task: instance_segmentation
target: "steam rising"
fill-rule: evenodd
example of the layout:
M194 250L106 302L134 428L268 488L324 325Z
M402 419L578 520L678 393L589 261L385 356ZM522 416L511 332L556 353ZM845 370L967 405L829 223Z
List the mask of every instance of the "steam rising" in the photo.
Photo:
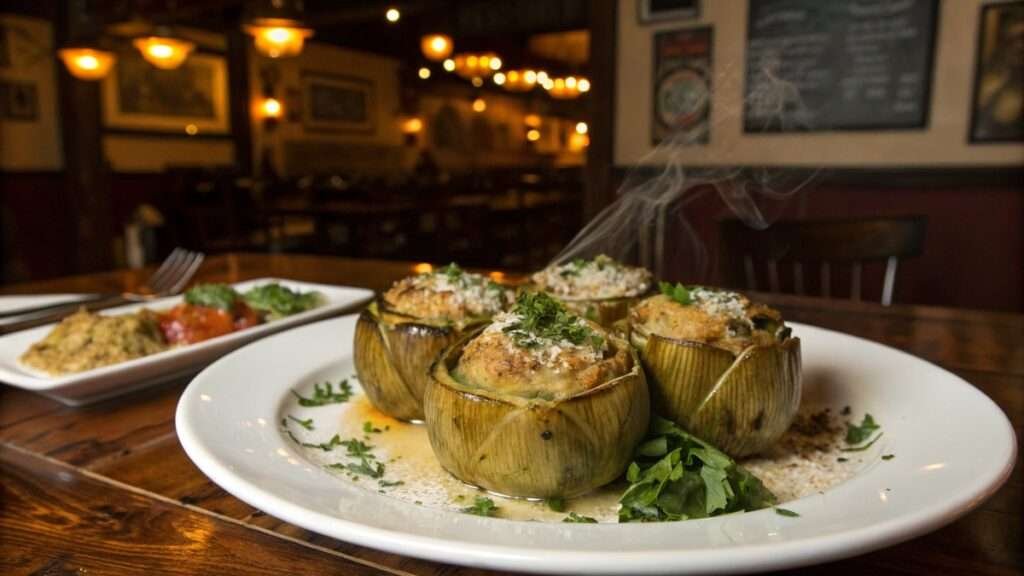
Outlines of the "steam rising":
M716 193L736 217L755 229L765 229L776 219L787 202L809 185L817 174L794 176L792 171L782 168L727 167L723 168L689 168L683 158L709 154L701 151L700 135L677 131L641 159L627 174L617 193L618 198L587 224L552 262L559 263L576 258L590 258L603 253L624 262L636 263L651 268L659 278L706 281L711 271L707 250L684 211L687 206L707 194ZM780 78L778 58L770 58L758 63L761 71L751 84L752 89L744 105L757 112L756 117L771 118L770 124L785 130L805 129L806 109L796 86ZM715 138L720 127L743 120L743 109L722 109L720 102L714 102L709 119L710 138ZM742 89L742 79L734 68L716 76L713 90ZM709 89L700 101L710 107L715 98ZM732 149L718 156L731 157Z

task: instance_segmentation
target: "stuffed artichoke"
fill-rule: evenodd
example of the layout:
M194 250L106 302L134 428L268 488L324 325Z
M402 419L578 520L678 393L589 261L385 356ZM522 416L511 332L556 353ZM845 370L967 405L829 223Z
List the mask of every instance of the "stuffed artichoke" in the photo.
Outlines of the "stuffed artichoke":
M445 351L432 370L433 380L423 397L426 423L432 448L441 465L460 480L499 494L531 498L567 498L577 496L614 480L623 472L648 426L650 401L646 382L633 351L626 341L574 314L545 293L523 292L510 312L497 316L492 324L469 334Z
M761 452L777 440L788 428L799 406L801 390L800 342L785 325L779 312L766 306L754 304L738 293L701 287L661 284L662 293L645 299L632 308L629 315L629 339L638 351L651 388L653 410L736 458Z
M578 259L559 265L550 266L531 276L535 287L550 294L562 302L573 312L607 327L626 317L629 307L650 290L652 285L652 274L644 268L627 266L605 255L600 255L591 260Z
M396 418L409 421L421 421L423 417L422 400L424 388L429 380L429 369L442 350L456 340L465 331L489 321L491 317L511 305L512 295L505 287L482 276L464 271L454 263L436 271L406 278L397 282L360 315L355 331L354 361L357 375L369 399L378 410Z

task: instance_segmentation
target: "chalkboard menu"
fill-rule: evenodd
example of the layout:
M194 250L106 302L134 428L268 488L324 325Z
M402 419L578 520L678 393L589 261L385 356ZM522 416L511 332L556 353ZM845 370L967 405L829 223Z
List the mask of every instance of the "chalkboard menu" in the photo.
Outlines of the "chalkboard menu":
M745 133L766 132L911 129L924 127L927 122L938 0L750 0L745 97Z

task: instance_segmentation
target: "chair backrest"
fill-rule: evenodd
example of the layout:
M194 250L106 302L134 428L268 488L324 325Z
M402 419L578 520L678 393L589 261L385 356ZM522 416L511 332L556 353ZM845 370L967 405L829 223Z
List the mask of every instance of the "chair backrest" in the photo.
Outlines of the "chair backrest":
M832 273L835 266L850 267L850 298L861 300L863 265L872 262L886 262L880 301L884 305L891 305L899 260L921 254L926 228L926 218L919 216L896 218L851 220L781 221L764 230L754 230L738 220L723 221L720 226L720 270L726 283L754 290L781 291L780 264L785 263L792 271L793 292L805 294L804 266L818 266L821 296L832 297ZM758 285L758 266L766 267L767 286Z

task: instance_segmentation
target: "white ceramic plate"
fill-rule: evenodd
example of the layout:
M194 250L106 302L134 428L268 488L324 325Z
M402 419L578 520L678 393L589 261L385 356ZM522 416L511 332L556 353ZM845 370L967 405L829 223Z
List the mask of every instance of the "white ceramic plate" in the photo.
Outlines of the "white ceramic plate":
M953 374L905 353L862 339L806 325L792 325L803 342L806 398L838 406L851 405L871 412L883 427L885 450L896 458L865 465L854 477L824 492L785 504L801 517L783 517L770 509L692 521L651 524L565 524L482 518L425 505L417 506L325 471L282 433L278 422L295 407L291 389L307 394L313 383L353 374L351 355L355 316L321 322L257 342L214 363L194 379L181 398L176 415L177 433L188 455L213 481L249 504L286 521L335 538L404 555L485 568L552 573L603 573L746 572L793 567L848 557L904 541L953 521L989 497L1007 478L1015 461L1016 443L1012 428L1001 410L982 393Z
M46 395L68 405L80 405L193 373L215 359L251 341L282 330L348 311L369 301L374 293L369 290L269 278L264 278L233 284L240 292L258 285L277 282L292 289L305 292L318 291L324 295L326 303L314 309L206 341L165 351L126 362L69 375L51 377L23 365L17 360L33 343L45 337L56 324L50 324L5 335L0 338L0 381ZM134 304L103 310L104 314L128 312L144 307L158 310L172 307L182 301L181 295L152 301L145 304Z

